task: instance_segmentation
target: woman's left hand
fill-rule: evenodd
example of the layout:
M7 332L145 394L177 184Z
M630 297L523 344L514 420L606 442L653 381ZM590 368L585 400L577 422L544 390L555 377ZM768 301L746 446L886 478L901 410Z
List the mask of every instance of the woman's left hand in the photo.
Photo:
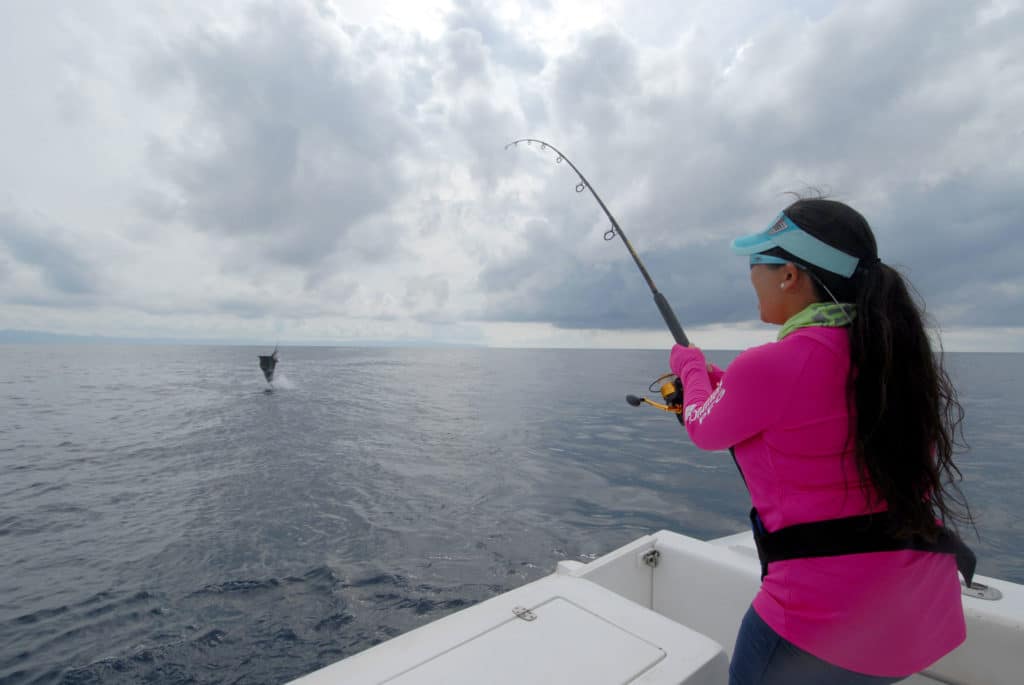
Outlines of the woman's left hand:
M669 364L670 368L675 375L680 376L680 372L684 363L693 357L695 353L703 357L702 351L696 345L684 346L677 344L672 347L670 355Z

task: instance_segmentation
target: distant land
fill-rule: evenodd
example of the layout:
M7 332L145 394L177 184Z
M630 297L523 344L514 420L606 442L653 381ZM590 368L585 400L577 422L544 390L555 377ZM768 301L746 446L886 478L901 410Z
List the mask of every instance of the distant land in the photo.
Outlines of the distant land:
M5 329L0 331L0 344L199 344L222 345L267 345L266 341L259 342L244 340L190 339L166 338L143 338L115 337L96 335L79 335L55 333L42 331Z
M393 341L381 340L294 342L273 340L229 339L167 338L144 338L114 337L95 335L78 335L29 330L3 329L0 333L0 344L126 344L149 345L199 345L267 347L276 344L288 347L459 347L476 348L482 345L437 342L429 340L411 340Z

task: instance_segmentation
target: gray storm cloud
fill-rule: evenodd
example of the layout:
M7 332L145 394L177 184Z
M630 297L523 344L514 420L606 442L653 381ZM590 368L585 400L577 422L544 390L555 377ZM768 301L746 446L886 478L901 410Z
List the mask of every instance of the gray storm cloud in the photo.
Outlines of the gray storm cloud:
M65 299L94 294L97 290L97 275L86 259L81 258L72 241L65 231L8 211L0 211L0 245L4 246L14 261L38 274L45 289L21 294L23 302L42 302L59 306L63 301L72 306L74 300Z
M156 174L173 188L186 221L204 230L255 240L266 259L307 265L330 253L358 222L387 209L407 184L400 166L400 156L415 153L416 138L409 122L402 119L394 104L401 98L401 85L375 61L390 48L369 30L329 32L316 15L285 4L256 6L248 11L244 28L239 34L202 29L173 43L168 52L155 58L144 70L157 92L179 86L188 89L194 107L184 131L174 137L154 136L149 158Z
M757 230L791 200L786 191L803 192L812 184L861 209L874 224L884 259L902 268L945 324L1014 325L1024 324L1024 303L1019 277L1022 242L1015 236L1024 217L1018 186L1024 139L1005 116L1009 108L1021 112L1024 64L1010 43L1011 25L1024 29L1021 10L985 24L976 6L961 5L940 17L929 3L843 5L823 21L796 29L772 26L754 39L726 74L681 52L679 68L697 76L680 93L659 90L655 74L633 67L643 49L615 30L587 36L555 65L558 112L580 130L572 139L595 164L585 170L636 244L645 245L651 274L689 324L751 319L745 270L732 263L727 247L730 238ZM661 327L657 313L635 309L646 290L630 264L585 264L571 235L584 236L592 220L601 221L595 204L588 218L535 242L511 264L488 265L481 282L499 294L507 282L518 282L526 292L496 298L489 316L553 322L564 327ZM645 187L645 201L619 212L619 196L635 185ZM529 276L530 266L552 270L539 282ZM590 203L565 192L562 203ZM1007 90L994 94L988 79L999 81Z
M56 22L41 8L6 6L0 11L0 36L10 48L0 63L11 124L0 136L9 154L1 161L0 302L66 310L108 305L161 318L172 331L176 315L233 317L247 325L271 317L310 332L320 316L413 323L534 322L565 329L656 329L663 326L644 284L621 244L601 242L606 220L566 166L537 149L504 151L503 144L525 135L549 139L581 166L625 229L685 325L746 322L757 315L745 264L728 253L729 239L762 228L797 192L816 185L863 211L876 230L884 260L905 270L943 326L1024 326L1021 172L1024 165L1024 60L1017 45L1024 23L1020 3L954 3L938 11L930 1L795 3L773 12L751 3L757 20L653 1L642 16L623 13L551 36L541 30L558 15L557 3L517 4L513 22L500 4L460 0L444 10L432 32L368 19L342 2L294 2L65 6Z

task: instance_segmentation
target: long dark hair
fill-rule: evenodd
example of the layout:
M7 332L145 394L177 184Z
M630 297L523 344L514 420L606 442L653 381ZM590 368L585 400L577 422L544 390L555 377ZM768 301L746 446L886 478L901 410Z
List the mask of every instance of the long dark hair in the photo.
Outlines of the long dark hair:
M899 537L919 536L933 541L939 530L936 519L955 530L958 523L972 524L970 510L958 484L963 476L953 461L954 449L965 446L962 430L963 411L954 386L944 367L941 346L936 354L925 327L924 306L908 281L895 269L879 261L876 239L865 217L845 204L831 199L799 199L783 211L807 233L861 260L856 271L850 279L808 264L783 251L772 249L811 272L820 301L833 301L822 285L840 302L855 303L857 313L850 327L851 366L847 382L849 406L857 418L850 428L861 478L871 483L870 495L887 503Z

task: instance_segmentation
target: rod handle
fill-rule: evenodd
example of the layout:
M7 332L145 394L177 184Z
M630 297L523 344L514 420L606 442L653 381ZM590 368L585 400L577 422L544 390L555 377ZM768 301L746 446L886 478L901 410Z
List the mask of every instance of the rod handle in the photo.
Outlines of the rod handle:
M689 341L681 326L668 301L659 291L654 291L654 300L664 320L677 343L684 346L689 346Z

